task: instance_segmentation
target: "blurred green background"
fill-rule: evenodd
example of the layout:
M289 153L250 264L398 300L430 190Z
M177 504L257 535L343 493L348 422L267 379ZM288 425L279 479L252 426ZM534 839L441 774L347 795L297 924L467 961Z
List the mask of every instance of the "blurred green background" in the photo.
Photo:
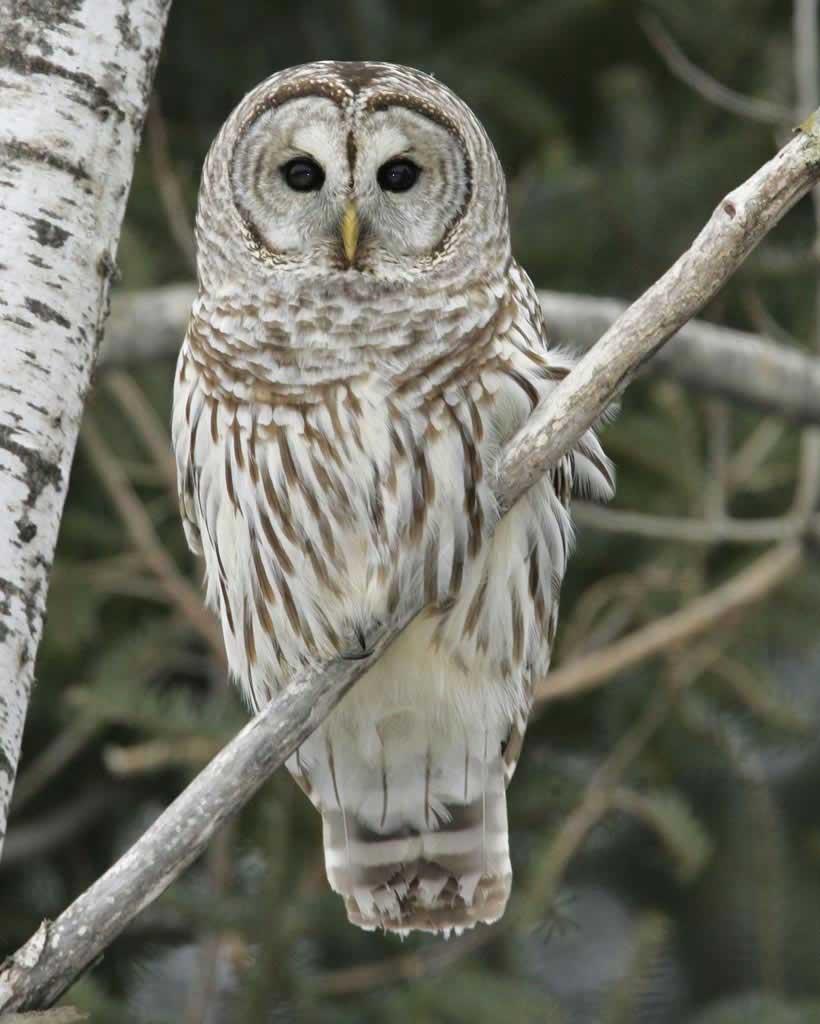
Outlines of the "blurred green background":
M208 853L125 933L68 996L101 1024L413 1021L716 1024L820 1021L820 649L818 564L808 555L800 571L752 608L571 700L547 704L532 725L509 799L515 886L506 926L484 930L478 943L415 936L403 942L354 930L323 878L319 818L289 778L281 772L214 841ZM661 0L645 4L612 0L477 0L472 4L401 0L177 2L171 12L146 144L140 153L119 254L123 290L191 279L187 240L202 159L221 122L247 90L276 69L317 58L380 59L415 65L445 80L478 112L495 143L508 174L515 251L539 287L634 298L684 249L722 196L770 156L798 117L775 124L732 114L707 101L670 70L640 20L653 14L692 61L732 89L796 111L791 4L785 0ZM71 482L0 882L0 953L14 950L44 917L53 917L115 860L246 718L228 686L210 621L184 595L198 594L199 568L184 546L166 453L173 359L98 373ZM791 509L800 470L801 433L795 425L698 394L667 379L647 376L632 387L602 440L619 467L617 507L658 515L772 517ZM688 543L582 528L565 586L556 658L558 667L688 605L760 556L760 545ZM805 201L774 233L704 314L715 322L774 335L784 346L813 347L818 270L811 205ZM605 814L591 816L586 839L561 861L561 833L596 771L615 752L619 763ZM151 527L154 547L133 543L137 523Z

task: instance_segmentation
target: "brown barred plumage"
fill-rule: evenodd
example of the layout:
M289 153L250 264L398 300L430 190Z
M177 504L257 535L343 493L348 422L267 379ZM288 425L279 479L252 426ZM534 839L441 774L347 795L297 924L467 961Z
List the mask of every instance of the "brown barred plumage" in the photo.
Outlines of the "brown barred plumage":
M505 790L520 755L534 680L546 674L571 536L568 507L573 489L604 497L612 491L612 469L592 432L500 522L488 484L497 452L571 366L568 357L549 348L538 302L528 278L510 255L504 176L486 133L466 106L442 85L419 72L390 65L322 63L281 71L245 97L224 125L205 162L197 223L199 293L179 359L174 408L174 433L183 520L190 545L205 556L208 601L220 613L230 666L251 706L262 705L300 669L345 654L367 624L422 601L427 608L292 758L289 769L322 814L328 879L343 896L350 919L365 928L447 930L495 920L502 914L511 885ZM307 160L311 186L296 190L288 184L289 165ZM382 184L385 169L398 161L408 187L393 191Z

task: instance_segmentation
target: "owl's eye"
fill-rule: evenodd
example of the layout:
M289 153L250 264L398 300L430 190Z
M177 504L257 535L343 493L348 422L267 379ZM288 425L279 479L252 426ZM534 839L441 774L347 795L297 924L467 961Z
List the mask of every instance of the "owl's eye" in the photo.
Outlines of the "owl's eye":
M413 187L417 180L421 170L414 162L405 158L399 158L387 162L380 167L377 173L377 181L382 190L394 192L404 192Z
M292 159L283 165L281 169L285 182L292 190L300 192L317 191L323 186L325 175L321 167L313 160L301 157Z

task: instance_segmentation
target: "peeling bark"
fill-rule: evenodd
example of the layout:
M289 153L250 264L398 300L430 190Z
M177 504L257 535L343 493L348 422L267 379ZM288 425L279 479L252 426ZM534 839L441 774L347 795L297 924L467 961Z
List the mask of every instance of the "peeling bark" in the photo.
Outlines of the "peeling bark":
M0 283L0 678L0 852L4 835L45 610L48 581L79 425L107 310L109 284L115 272L114 259L137 147L170 0L0 0Z

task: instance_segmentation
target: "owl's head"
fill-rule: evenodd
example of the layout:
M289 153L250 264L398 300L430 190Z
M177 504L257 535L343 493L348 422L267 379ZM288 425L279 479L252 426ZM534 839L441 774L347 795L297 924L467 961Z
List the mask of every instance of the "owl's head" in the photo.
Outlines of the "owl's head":
M501 260L509 247L504 176L492 145L476 117L453 93L429 75L390 64L321 62L286 70L271 77L244 98L219 133L206 163L199 219L200 243L207 242L202 209L229 198L234 226L252 260L273 268L302 269L309 273L362 274L400 281L455 260L475 261L487 246L494 246Z

